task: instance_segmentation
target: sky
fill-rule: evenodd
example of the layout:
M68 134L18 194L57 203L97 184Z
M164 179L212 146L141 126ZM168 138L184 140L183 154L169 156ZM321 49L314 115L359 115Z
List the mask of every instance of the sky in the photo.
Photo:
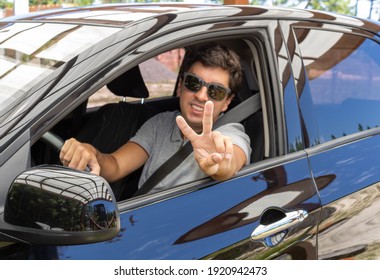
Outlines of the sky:
M358 16L360 17L367 18L369 17L370 9L371 2L368 0L359 0L358 11ZM380 6L380 1L378 1L378 2L374 4L371 18L377 20L380 18L379 14Z

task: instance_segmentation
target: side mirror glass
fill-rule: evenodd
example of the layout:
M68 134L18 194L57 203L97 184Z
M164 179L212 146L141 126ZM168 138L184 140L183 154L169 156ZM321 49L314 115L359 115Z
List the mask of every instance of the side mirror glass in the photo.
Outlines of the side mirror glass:
M12 238L33 244L58 245L71 245L98 242L111 239L119 233L120 227L120 219L113 193L108 183L101 177L85 172L75 170L60 166L45 165L30 169L22 173L15 179L10 188L7 197L3 215L3 220L0 224L0 232Z

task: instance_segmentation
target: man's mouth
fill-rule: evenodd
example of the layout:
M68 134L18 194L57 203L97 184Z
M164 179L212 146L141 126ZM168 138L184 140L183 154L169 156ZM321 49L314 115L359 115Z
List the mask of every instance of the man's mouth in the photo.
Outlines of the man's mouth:
M191 106L195 111L199 112L203 112L204 111L204 107L199 106L195 104L191 104Z

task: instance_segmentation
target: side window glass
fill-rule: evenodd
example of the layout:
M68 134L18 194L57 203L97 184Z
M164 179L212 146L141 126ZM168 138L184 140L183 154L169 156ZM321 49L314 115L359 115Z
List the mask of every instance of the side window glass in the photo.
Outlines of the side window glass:
M149 99L167 96L173 96L180 67L185 53L185 49L175 49L168 52L163 53L144 62L139 64L140 72L149 92ZM107 103L118 102L124 97L122 96L117 96L105 86L90 97L88 107L95 107L103 105ZM133 98L126 97L125 101L132 101L135 99Z
M336 32L308 29L295 29L306 68L314 109L319 131L319 138L317 142L321 143L347 135L376 127L380 124L379 112L380 104L380 44L366 37Z

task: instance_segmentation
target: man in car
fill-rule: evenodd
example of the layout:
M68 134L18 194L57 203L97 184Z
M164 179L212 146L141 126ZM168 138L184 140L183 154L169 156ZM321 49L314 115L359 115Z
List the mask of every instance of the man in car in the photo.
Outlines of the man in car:
M108 181L113 182L131 173L144 165L139 184L139 188L155 170L171 157L185 142L190 141L193 147L193 153L182 161L180 165L160 182L152 191L162 190L209 176L216 180L225 180L231 177L247 163L251 152L249 137L245 134L243 126L237 123L232 123L221 126L213 131L213 125L220 115L227 110L242 80L242 72L238 55L224 46L214 44L209 44L194 50L187 54L183 63L183 69L177 90L180 102L180 111L168 112L161 113L148 120L128 142L111 154L104 154L89 144L79 142L73 138L67 140L61 150L60 159L65 166L82 170L88 166L92 173L100 175Z

